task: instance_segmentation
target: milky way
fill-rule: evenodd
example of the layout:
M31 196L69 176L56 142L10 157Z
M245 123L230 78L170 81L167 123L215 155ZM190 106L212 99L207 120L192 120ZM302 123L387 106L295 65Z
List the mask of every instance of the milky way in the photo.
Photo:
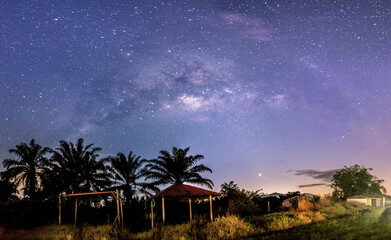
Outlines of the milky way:
M294 190L301 186L318 186L324 184L311 177L294 175L294 171L309 169L325 172L358 163L374 169L373 173L386 181L385 186L390 188L391 148L391 1L222 1L13 1L1 0L0 115L0 159L10 156L7 151L22 141L27 142L32 138L42 145L55 148L60 140L76 141L80 137L103 148L102 154L132 151L146 158L155 158L161 150L169 150L172 146L191 147L191 153L205 155L204 163L215 172L210 176L218 190L221 183L233 180L241 186L251 189L263 188L265 192ZM326 188L309 188L303 191L326 192Z

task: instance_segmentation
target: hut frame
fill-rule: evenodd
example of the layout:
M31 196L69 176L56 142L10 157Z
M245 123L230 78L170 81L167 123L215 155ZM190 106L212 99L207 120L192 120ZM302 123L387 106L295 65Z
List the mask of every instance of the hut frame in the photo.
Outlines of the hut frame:
M197 201L198 203L205 199L209 199L209 210L210 220L213 221L213 205L212 207L213 198L216 197L220 198L225 195L219 193L184 184L180 183L174 183L174 184L146 200L150 201L151 213L151 227L154 228L154 209L155 205L154 200L160 198L162 207L161 212L162 210L162 220L165 225L165 218L166 214L165 207L165 201L171 199L169 200L184 201L188 201L189 205L189 216L190 224L192 221L192 201Z
M116 199L117 209L117 214L113 224L117 223L118 225L122 225L123 228L123 214L122 201L119 195L119 191L115 191L111 191L95 192L83 193L65 194L61 194L58 196L58 200L59 212L58 217L59 225L63 224L62 223L62 218L61 214L62 210L62 200L68 197L76 197L75 204L74 223L76 226L77 220L77 215L78 205L79 205L77 197L80 196L98 195L105 194L112 194L115 199Z

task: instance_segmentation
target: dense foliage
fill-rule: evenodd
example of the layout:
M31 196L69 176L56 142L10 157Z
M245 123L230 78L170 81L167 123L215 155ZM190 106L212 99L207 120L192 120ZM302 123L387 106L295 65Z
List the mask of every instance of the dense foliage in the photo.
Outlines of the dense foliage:
M369 173L373 168L365 168L364 166L354 165L355 166L346 167L346 165L343 169L339 170L333 175L331 187L334 189L333 193L333 197L345 199L351 196L359 195L372 196L382 196L382 194L386 192L386 189L381 185L384 181Z
M235 184L233 180L228 183L224 182L221 186L221 190L220 192L227 195L228 203L228 210L230 213L237 214L247 214L254 213L260 210L258 206L254 203L253 199L255 195L259 193L259 189L258 191L249 191L244 189L240 189L237 184Z

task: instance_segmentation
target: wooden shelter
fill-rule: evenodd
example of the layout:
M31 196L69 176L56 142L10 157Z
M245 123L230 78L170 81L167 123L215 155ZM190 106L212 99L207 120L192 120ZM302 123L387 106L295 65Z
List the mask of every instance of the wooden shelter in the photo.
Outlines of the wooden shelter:
M58 217L59 225L63 224L62 223L61 218L62 203L65 198L70 197L76 197L75 202L74 223L76 226L77 220L78 201L77 197L86 196L97 195L108 194L113 195L116 201L117 207L117 215L114 221L114 223L122 224L122 228L123 226L123 214L122 203L121 199L119 195L119 191L118 190L116 191L93 192L84 193L64 194L60 194L58 197L58 201L59 213Z
M192 201L198 199L198 200L209 199L210 217L211 221L213 221L213 217L212 198L217 197L223 196L223 194L208 190L188 185L180 183L174 183L174 184L151 197L146 200L151 202L151 221L152 229L154 224L153 215L153 200L161 199L162 205L162 219L165 224L165 200L174 200L179 201L188 200L189 204L189 210L190 222L192 219Z

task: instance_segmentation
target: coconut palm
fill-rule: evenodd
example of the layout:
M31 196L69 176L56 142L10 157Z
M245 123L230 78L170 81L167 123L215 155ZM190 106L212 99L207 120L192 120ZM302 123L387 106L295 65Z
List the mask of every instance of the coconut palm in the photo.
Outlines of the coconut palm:
M112 180L113 184L113 189L121 189L128 205L132 201L134 197L137 198L137 194L142 193L140 194L150 195L146 190L147 186L142 179L145 177L146 172L142 165L148 160L142 159L141 160L141 156L136 156L131 150L127 158L124 153L119 152L116 157L109 157L108 159L111 164L111 171L113 174Z
M5 178L12 179L16 186L23 186L23 195L30 198L34 198L39 188L39 182L42 175L47 165L47 158L43 157L51 150L48 148L43 148L32 139L29 144L23 142L18 145L16 145L15 149L10 149L9 152L16 155L18 159L5 159L3 162L3 166L5 170L2 174Z
M195 164L205 156L201 155L187 156L190 147L183 149L178 149L173 146L171 155L167 150L160 151L160 156L156 159L150 160L146 167L148 169L147 174L146 180L154 180L150 184L155 186L172 183L183 183L185 182L195 184L204 185L210 188L214 187L213 186L213 182L209 179L204 178L199 174L204 172L208 172L212 173L211 169L202 164L197 165Z
M57 177L57 183L62 191L68 193L87 192L92 190L97 191L107 187L110 183L109 178L110 174L108 173L105 159L96 160L99 155L97 153L102 149L97 147L93 147L94 144L90 144L85 147L83 143L84 141L81 137L76 144L62 140L60 143L60 147L53 151L53 155L51 159L52 163L51 176Z

